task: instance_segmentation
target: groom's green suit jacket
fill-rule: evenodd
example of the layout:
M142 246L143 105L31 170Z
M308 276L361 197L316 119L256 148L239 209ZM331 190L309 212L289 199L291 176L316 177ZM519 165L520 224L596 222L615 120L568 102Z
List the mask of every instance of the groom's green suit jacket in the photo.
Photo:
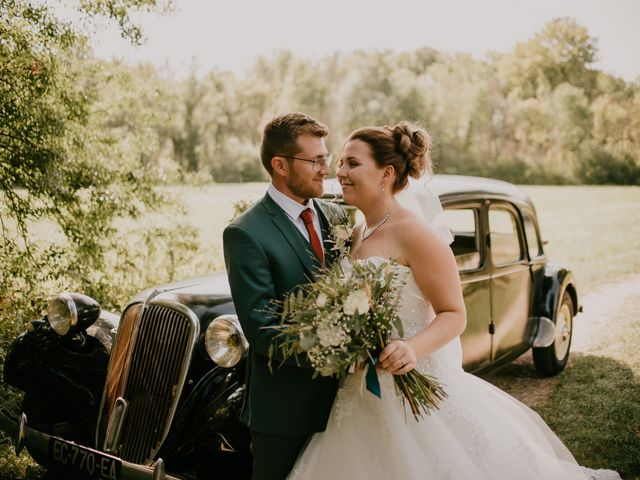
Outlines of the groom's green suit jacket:
M285 294L295 290L301 285L311 280L319 265L319 260L308 242L280 207L267 195L226 227L223 236L225 261L233 299L240 323L250 344L247 361L246 393L242 416L252 431L277 435L299 435L324 430L337 388L336 379L323 377L312 378L313 372L304 355L289 358L283 362L276 348L271 370L269 364L269 349L276 331L267 327L280 324L278 317L268 311L273 308L272 300L282 300ZM345 215L339 206L313 199L321 225L325 251L326 263L331 261L331 246L327 241L332 221Z

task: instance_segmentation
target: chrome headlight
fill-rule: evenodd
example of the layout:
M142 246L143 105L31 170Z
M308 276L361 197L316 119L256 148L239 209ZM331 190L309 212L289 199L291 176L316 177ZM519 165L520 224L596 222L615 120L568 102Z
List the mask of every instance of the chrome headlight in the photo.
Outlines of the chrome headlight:
M226 368L230 368L236 365L240 360L248 348L248 343L243 333L236 315L222 315L211 322L207 328L204 341L206 350L211 359L217 364Z
M95 300L82 294L65 292L58 295L49 301L47 309L47 316L49 324L56 333L61 336L73 335L79 331L88 328L100 316L100 306Z

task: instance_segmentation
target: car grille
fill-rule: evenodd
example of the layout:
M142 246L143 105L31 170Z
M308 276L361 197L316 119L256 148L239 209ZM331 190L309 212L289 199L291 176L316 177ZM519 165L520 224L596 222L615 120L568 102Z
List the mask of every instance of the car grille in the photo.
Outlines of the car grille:
M193 314L189 315L182 306L171 306L161 303L152 303L142 308L141 304L132 305L123 314L111 358L101 413L101 430L103 439L117 398L122 397L127 403L127 410L122 423L118 444L108 450L127 461L140 464L150 463L166 437L183 386L188 364L199 329L198 321ZM102 447L101 438L97 444Z

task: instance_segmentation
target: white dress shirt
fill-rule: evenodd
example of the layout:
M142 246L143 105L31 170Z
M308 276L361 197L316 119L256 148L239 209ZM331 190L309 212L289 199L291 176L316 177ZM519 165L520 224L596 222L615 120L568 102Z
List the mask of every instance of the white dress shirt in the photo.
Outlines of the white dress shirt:
M303 220L299 216L305 209L310 208L313 215L313 225L322 245L323 241L319 218L314 205L314 201L308 200L306 205L301 204L282 193L273 186L273 184L269 184L267 191L268 195L275 201L277 205L281 207L295 226L310 243L309 235Z

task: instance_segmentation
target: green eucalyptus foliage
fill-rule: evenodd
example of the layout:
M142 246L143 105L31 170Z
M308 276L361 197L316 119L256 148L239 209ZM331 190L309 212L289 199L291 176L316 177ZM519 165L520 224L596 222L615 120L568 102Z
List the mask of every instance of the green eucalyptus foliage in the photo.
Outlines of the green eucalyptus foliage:
M0 359L4 357L7 342L28 321L39 315L47 297L61 290L78 290L94 296L107 308L117 309L136 289L187 274L195 253L197 236L193 230L180 224L178 206L158 187L164 178L156 160L162 147L156 131L170 120L148 107L159 97L170 103L172 96L164 95L161 81L147 82L147 90L135 89L129 71L95 61L86 47L86 38L73 25L59 20L48 7L19 0L7 0L0 4L0 196ZM152 8L158 3L154 0L143 1L93 2L83 1L79 8L92 16L101 15L113 18L121 25L124 35L137 39L137 30L129 22L127 9ZM159 208L163 213L165 227L154 226L144 222ZM172 214L176 221L166 221Z

